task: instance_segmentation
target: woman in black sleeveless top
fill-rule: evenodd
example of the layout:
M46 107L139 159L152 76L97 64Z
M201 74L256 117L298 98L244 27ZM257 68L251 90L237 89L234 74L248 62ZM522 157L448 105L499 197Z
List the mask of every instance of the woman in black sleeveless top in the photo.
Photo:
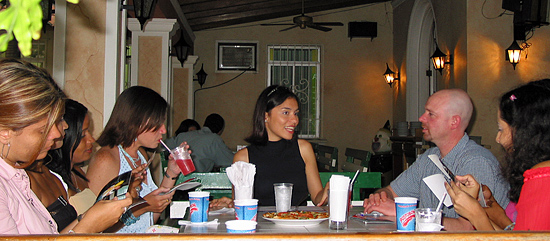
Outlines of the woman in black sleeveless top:
M253 127L252 134L245 139L250 145L236 153L233 162L242 161L256 164L256 172L254 184L254 198L259 199L259 205L268 206L275 205L274 191L273 184L280 182L293 183L292 205L305 205L308 195L316 205L326 204L328 188L323 188L318 171L314 152L310 143L305 140L297 139L295 132L299 122L298 114L299 108L297 96L289 89L282 86L274 85L265 89L259 97L256 103L253 119ZM231 203L230 199L213 200L212 206L221 205Z

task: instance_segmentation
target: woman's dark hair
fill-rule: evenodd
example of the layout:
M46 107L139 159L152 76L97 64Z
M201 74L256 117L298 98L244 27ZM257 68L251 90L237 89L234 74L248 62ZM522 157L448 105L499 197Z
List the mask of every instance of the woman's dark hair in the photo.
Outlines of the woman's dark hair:
M265 127L265 113L269 112L275 107L281 105L285 101L290 98L294 99L298 102L298 98L289 88L282 86L276 85L272 85L263 90L263 91L258 98L256 103L255 108L253 115L253 125L252 134L245 139L248 143L258 145L263 145L267 144L268 140L268 136L267 131Z
M71 177L71 171L76 175L87 181L87 178L79 172L71 169L71 162L74 152L81 142L83 134L82 131L84 120L88 112L88 109L80 103L71 99L67 99L65 106L65 113L63 117L69 127L65 131L65 135L63 140L63 144L61 148L49 151L49 153L51 160L46 162L46 166L51 170L59 174L72 190L77 191Z
M175 132L176 137L179 133L186 132L188 131L190 127L195 127L197 131L198 130L202 129L201 128L199 124L199 123L192 119L186 119L181 122L179 127L178 128Z
M155 131L159 129L165 122L168 105L164 98L151 89L141 86L132 86L121 93L116 102L109 120L106 125L102 133L96 142L101 146L106 146L113 147L120 144L123 147L131 146L135 139L142 133L150 130Z
M500 98L500 118L508 124L511 128L513 145L506 150L505 164L503 167L503 174L510 183L509 197L511 201L517 202L523 185L523 176L524 172L540 162L550 160L550 79L544 79L528 83L506 93Z

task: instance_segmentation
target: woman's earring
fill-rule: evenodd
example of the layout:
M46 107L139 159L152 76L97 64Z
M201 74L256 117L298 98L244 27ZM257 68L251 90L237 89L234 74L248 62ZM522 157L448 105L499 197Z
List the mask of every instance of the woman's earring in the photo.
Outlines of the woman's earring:
M4 156L4 148L6 145L3 145L2 148L0 155L1 158L4 158L8 156L11 146L11 145L9 142L7 145L8 146L6 154Z
M137 142L138 138L137 140L137 136L134 141L135 142Z

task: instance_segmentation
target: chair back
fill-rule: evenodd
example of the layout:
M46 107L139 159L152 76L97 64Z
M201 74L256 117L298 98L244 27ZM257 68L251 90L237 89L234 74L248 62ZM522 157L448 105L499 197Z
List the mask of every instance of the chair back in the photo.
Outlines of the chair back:
M350 148L346 148L346 153L345 151L346 159L347 157L346 162L343 163L341 167L343 171L348 172L354 172L358 170L362 172L367 172L369 167L370 158L372 157L372 153L368 151Z
M319 172L337 172L338 170L338 149L335 147L323 145L316 145L316 156L318 168Z
M361 189L367 188L372 189L376 189L381 188L381 172L360 172L357 178L353 187L352 194L352 201L362 201L361 194ZM355 174L355 172L320 172L320 179L324 187L329 180L332 175L341 175L350 177L351 180Z
M231 198L232 196L232 185L225 172L210 172L202 173L194 172L186 176L180 175L176 182L176 185L182 182L191 178L196 178L193 182L199 182L202 184L196 188L195 191L208 191L214 199L220 198L224 196Z
M194 191L208 191L214 199L220 198L224 196L231 198L232 196L232 185L227 176L226 172L204 172L206 173L193 172L186 176L180 174L175 184L176 185L180 183L191 178L197 178L193 181L202 183ZM160 153L161 157L162 173L164 176L165 168L167 167L168 159L168 154L163 152Z

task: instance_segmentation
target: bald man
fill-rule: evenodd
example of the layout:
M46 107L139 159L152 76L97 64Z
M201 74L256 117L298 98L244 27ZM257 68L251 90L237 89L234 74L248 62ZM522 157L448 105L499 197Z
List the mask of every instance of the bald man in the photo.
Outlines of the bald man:
M392 198L399 197L415 197L419 199L419 208L435 208L438 204L439 200L421 179L441 172L427 156L433 154L438 155L441 161L456 175L472 174L478 182L487 185L493 192L494 197L502 207L506 207L509 201L506 196L509 188L507 183L501 175L499 163L493 155L487 149L476 144L465 132L471 118L473 110L473 105L471 99L465 91L458 89L446 89L437 92L430 96L425 106L425 112L419 119L422 123L424 139L437 145L427 150L413 164L386 187L379 190L364 201L365 212L377 211L387 215L395 216L395 204ZM472 230L473 226L465 219L456 214L453 207L448 208L443 205L443 217L442 224L447 231Z

